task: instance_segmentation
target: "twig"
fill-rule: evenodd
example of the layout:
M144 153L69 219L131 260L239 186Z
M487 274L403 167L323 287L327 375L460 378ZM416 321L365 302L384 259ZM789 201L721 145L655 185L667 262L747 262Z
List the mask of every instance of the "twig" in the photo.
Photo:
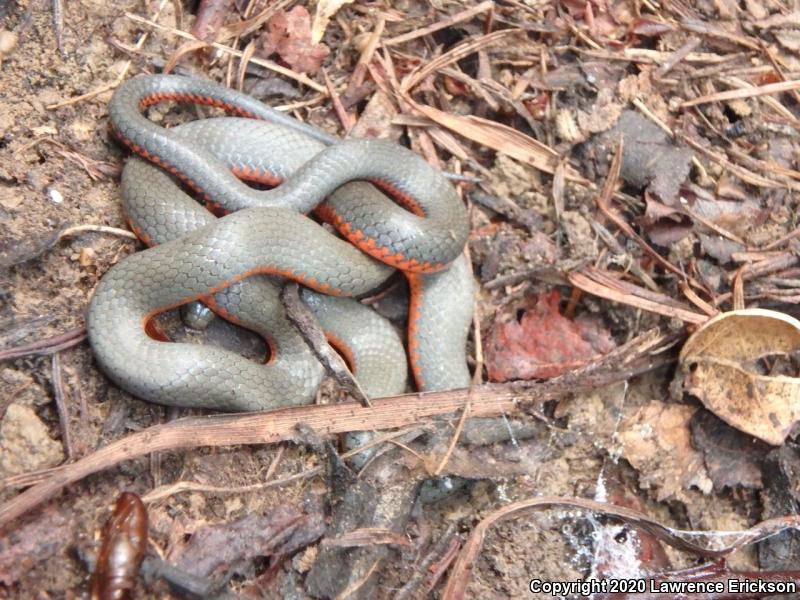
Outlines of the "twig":
M745 309L744 293L743 280L743 276L746 266L744 266L737 270L733 283L732 304L733 311Z
M12 249L15 254L8 253L4 254L0 253L0 268L13 266L27 262L39 257L55 246L64 236L64 231L69 231L69 233L77 233L81 231L80 229L73 229L70 227L65 227L64 229L51 232L41 239L33 238L24 242L15 245ZM114 228L107 228L102 231L118 234L125 230L114 230ZM120 234L128 237L130 232ZM94 226L87 226L90 228Z
M323 68L322 73L329 96L335 112L341 123L345 133L347 136L356 123L356 119L352 114L348 113L341 101L341 99L336 91L334 86Z
M619 519L634 527L642 529L664 542L676 548L709 557L721 557L786 529L800 527L800 516L794 515L764 521L747 530L731 532L707 531L683 531L668 527L639 511L586 499L542 496L537 498L515 502L501 508L489 515L476 526L466 543L453 568L442 596L442 600L462 600L465 596L470 574L480 553L487 532L494 524L510 518L541 510L573 508ZM729 539L734 540L715 549L687 540L689 536L700 537L714 541Z
M710 317L716 316L720 311L701 298L684 282L679 282L679 288L689 301Z
M798 264L799 258L792 252L784 252L779 255L774 256L758 262L745 265L742 270L742 277L747 280L762 276L769 273L793 267Z
M583 271L585 272L572 272L567 275L569 283L587 293L613 301L672 318L676 318L688 323L701 324L708 320L708 316L669 304L660 302L613 287L604 282L596 281L597 272ZM639 288L642 294L648 291L643 288ZM620 284L624 282L614 282Z
M345 600L352 597L355 597L355 593L367 582L379 565L382 559L378 558L373 563L367 570L362 577L352 583L344 590L336 596L335 600Z
M385 40L382 45L387 47L400 44L441 30L470 19L476 15L489 10L494 10L494 0L487 0L475 6L458 13L431 25Z
M385 27L385 18L381 16L368 39L350 78L348 85L344 94L347 99L355 90L361 86L368 71L368 66L372 59Z
M621 167L623 147L622 139L620 136L620 142L611 164L603 189L597 198L597 205L602 213L630 238L634 240L648 255L667 270L700 289L704 289L701 284L673 265L657 252L640 236L632 228L616 211L611 208L610 202L617 184Z
M768 95L758 97L760 101L767 105L789 124L796 128L800 127L800 120L785 106L776 98ZM749 89L755 89L757 86L739 77L730 75L728 76L721 76L720 80L724 83L734 88ZM792 90L792 94L797 94L797 90Z
M772 66L782 81L787 81L784 71L773 53L763 39L759 39L759 44L763 53L764 53ZM795 102L800 102L800 95L796 90L792 91L792 95L795 99Z
M636 62L646 64L661 65L673 55L671 53L645 48L627 48L619 52L615 52L592 50L571 46L569 49L585 56L611 61ZM733 62L740 58L750 56L749 52L730 55L720 55L708 52L692 52L684 58L685 62L715 65L713 68L727 67L728 63ZM698 77L698 71L687 74L688 78ZM765 71L772 71L768 66ZM702 74L703 78L708 75Z
M34 485L46 479L59 471L63 467L50 467L16 475L13 475L0 480L0 490L7 490Z
M731 31L721 27L712 25L708 22L697 19L684 19L681 23L681 27L686 30L697 34L710 36L736 43L751 50L759 51L760 47L758 42L751 38L741 35L736 34Z
M675 134L673 130L647 107L640 98L635 98L632 102L642 113L672 138L675 138ZM705 173L705 169L696 156L693 155L691 159L693 164L700 172Z
M800 191L800 184L786 181L781 182L766 178L730 161L724 156L705 147L697 141L686 135L676 133L677 138L715 162L728 169L734 174L746 182L758 187L773 188L779 188L783 187L791 189L795 191Z
M57 47L62 57L66 57L67 55L63 43L63 9L62 0L52 0L53 23Z
M415 567L413 575L409 578L408 582L398 591L393 600L407 600L415 597L416 590L428 575L427 571L434 561L439 560L442 556L446 554L454 541L458 543L456 536L457 522L451 522L431 550Z
M735 242L745 247L747 246L746 242L741 238L732 233L708 219L692 210L687 202L681 202L682 210L694 220L700 223L712 231L723 237Z
M280 445L275 455L270 463L264 476L265 480L269 481L273 476L282 459L285 452L286 446L284 445Z
M640 111L670 137L674 137L674 132L669 126L649 109L640 98L636 98L631 101Z
M60 428L62 432L62 439L69 461L75 457L75 452L72 444L69 420L69 410L65 398L65 392L61 366L58 352L54 352L52 356L52 381L55 401L59 418Z
M450 442L447 447L447 450L432 474L437 477L441 474L453 454L464 427L472 407L472 398L474 394L475 386L470 385L467 395L467 399L461 412L456 429L450 437Z
M237 88L240 92L244 90L244 82L247 71L247 67L253 56L257 47L256 40L251 40L244 49L238 70L237 79Z
M523 31L519 29L507 29L474 38L470 38L422 66L416 71L411 73L402 81L400 90L402 94L407 94L427 77L440 69L498 41L511 36L519 36Z
M164 65L162 71L165 74L170 73L180 62L183 58L207 47L207 42L200 40L195 41L190 41L183 43L172 53L167 61Z
M294 482L315 477L323 473L324 467L315 467L285 478L269 481L272 474L272 467L277 464L277 460L273 460L265 477L266 481L260 483L237 486L215 486L189 481L180 481L157 488L142 497L143 503L148 504L173 495L189 491L193 492L227 494L238 494L285 486ZM420 429L417 425L374 438L368 442L341 455L340 459L347 459L378 445L389 442L396 438L404 436L410 432ZM56 473L52 468L36 479L22 480L21 475L1 481L0 489L4 489L37 483L43 480L46 475Z
M86 331L84 326L79 326L64 333L53 337L23 345L0 352L0 361L10 360L29 355L49 355L80 344L86 337Z
M466 401L464 389L397 396L374 400L372 408L364 408L354 402L330 405L296 407L261 413L185 418L154 426L115 441L87 456L58 470L53 476L26 490L0 506L0 529L26 512L52 497L65 486L118 463L154 452L204 446L216 447L246 444L263 444L295 439L297 425L301 423L322 435L355 431L368 431L399 427L422 422L432 417L448 414L463 409ZM671 358L654 358L648 355L626 369L616 367L607 373L598 371L587 374L580 383L572 380L567 384L560 380L512 385L502 384L486 385L476 389L477 399L472 408L472 416L492 416L520 410L522 401L542 401L568 393L574 393L625 379L671 362Z
M93 159L84 155L72 148L51 137L38 137L20 147L12 153L16 157L33 148L41 144L50 144L56 148L56 152L64 159L77 164L86 171L87 175L95 182L105 177L118 177L121 171L120 165Z
M281 289L280 298L287 318L295 327L311 351L340 386L363 406L367 407L371 406L367 395L353 374L344 360L330 345L326 339L323 329L313 314L300 299L299 292L299 284L290 281Z
M430 567L431 576L425 592L429 593L433 590L439 580L449 568L458 555L462 545L460 536L452 538L449 546L439 561Z
M794 228L794 230L778 239L760 248L760 250L764 251L768 251L777 249L793 239L800 237L800 227Z
M71 226L66 228L59 233L59 239L70 237L85 232L105 233L136 240L138 239L134 233L128 230L103 225L85 224L81 225Z
M117 79L112 82L103 85L91 91L84 94L66 99L57 103L45 106L49 110L54 110L66 106L72 105L94 97L116 88L125 78L118 76ZM127 74L127 71L132 63L130 60L126 63L126 67L122 71Z
M780 93L786 92L800 88L800 80L778 82L756 87L731 90L703 96L690 100L685 101L681 104L681 108L686 108L706 103L736 99L740 99Z
M655 81L657 81L662 78L678 64L682 61L701 44L701 39L697 37L692 36L676 51L654 72L652 76Z
M438 124L464 137L521 161L547 173L553 174L560 163L560 156L550 147L521 132L498 122L474 116L463 116L451 114L429 105L419 104L408 95L402 98L415 110L426 116ZM566 179L591 186L591 183L569 166L565 171Z
M423 466L427 466L427 462L425 457L419 452L415 450L403 442L396 439L388 440L388 443L397 447L401 449L411 455L415 457ZM362 467L361 473L365 471L365 467ZM372 456L373 459L378 456Z
M265 9L261 13L245 21L225 26L220 33L219 39L223 40L238 36L243 37L260 29L263 24L276 14L292 4L293 0L279 0L268 2ZM255 4L255 2L251 2L251 6ZM248 11L247 18L250 11L248 6Z

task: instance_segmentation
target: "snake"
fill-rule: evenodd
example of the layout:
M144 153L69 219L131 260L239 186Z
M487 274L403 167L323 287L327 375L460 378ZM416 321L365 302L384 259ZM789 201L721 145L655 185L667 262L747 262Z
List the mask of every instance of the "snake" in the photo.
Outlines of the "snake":
M475 286L464 250L469 230L466 208L445 176L412 151L390 140L371 138L338 139L278 111L245 94L200 78L171 75L142 75L123 82L114 92L108 109L111 132L136 155L126 162L121 183L124 210L132 229L150 248L124 258L106 272L94 291L86 318L89 341L98 364L115 383L135 396L160 404L230 411L266 410L310 402L324 373L284 314L277 294L287 278L304 286L302 299L321 324L333 346L343 354L364 389L371 395L390 395L405 391L408 366L420 391L467 387L466 341L472 320ZM255 362L222 347L165 341L151 325L155 315L200 299L219 315L262 336L271 350L269 362ZM399 269L409 283L407 354L394 328L371 309L354 300L380 288ZM231 116L200 119L166 129L145 116L146 107L166 101L214 106Z

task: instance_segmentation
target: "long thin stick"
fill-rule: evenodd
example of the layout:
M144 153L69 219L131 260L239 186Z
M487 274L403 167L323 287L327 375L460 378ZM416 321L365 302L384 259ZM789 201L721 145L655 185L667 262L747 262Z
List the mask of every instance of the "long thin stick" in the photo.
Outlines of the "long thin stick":
M793 80L767 84L762 86L738 89L725 91L703 96L683 102L680 107L685 108L697 105L711 102L754 97L765 95L781 93L794 90L800 88L800 80Z
M473 7L465 10L431 25L388 39L383 42L383 46L390 46L400 44L435 32L453 25L470 19L474 16L481 13L494 8L494 2L491 0L487 0Z
M152 427L117 440L89 455L59 469L51 476L0 506L0 529L33 508L51 498L67 485L126 460L133 459L154 452L205 446L210 447L272 443L294 439L301 424L323 435L346 432L388 429L419 423L432 417L452 413L464 408L467 398L465 389L397 396L373 400L373 408L364 408L355 402L332 405L294 407L270 412L185 418ZM470 416L483 417L519 411L521 401L542 401L626 379L665 364L672 359L647 357L644 364L624 369L617 368L584 376L580 381L561 380L539 383L486 385L474 390L475 397Z

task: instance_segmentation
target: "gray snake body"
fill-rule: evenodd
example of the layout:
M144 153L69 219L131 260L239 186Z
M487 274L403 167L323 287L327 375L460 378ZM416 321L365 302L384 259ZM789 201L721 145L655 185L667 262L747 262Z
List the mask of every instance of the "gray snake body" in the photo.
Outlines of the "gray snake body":
M127 81L114 93L109 112L115 133L136 152L178 176L211 203L232 212L219 220L194 202L164 171L137 158L129 161L122 176L125 210L140 236L154 247L127 258L111 269L97 287L87 318L90 342L100 365L120 386L139 397L165 404L231 410L260 410L309 401L323 373L278 309L275 276L290 278L317 292L304 291L304 298L332 337L353 344L352 360L358 379L372 396L403 392L406 370L402 345L390 325L367 308L345 298L365 294L380 285L398 267L406 271L412 292L409 320L409 353L415 378L422 389L444 389L468 385L464 345L471 320L474 285L462 252L467 230L465 209L444 177L408 150L384 140L351 140L325 147L330 138L247 97L212 83L172 76L150 76ZM218 313L263 335L270 343L276 358L264 366L217 347L162 342L148 337L144 325L156 313L202 298ZM231 112L257 118L202 119L166 131L140 114L142 106L169 99L221 105ZM302 213L314 209L359 248L329 233ZM284 183L269 191L254 190L235 176ZM397 206L366 180L377 182L417 215Z

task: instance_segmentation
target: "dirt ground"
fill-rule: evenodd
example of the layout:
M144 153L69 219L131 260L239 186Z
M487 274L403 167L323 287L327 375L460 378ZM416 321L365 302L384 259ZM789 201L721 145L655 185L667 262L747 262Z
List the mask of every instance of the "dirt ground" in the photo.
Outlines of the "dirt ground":
M107 107L112 89L56 108L52 107L113 82L120 73L158 72L177 47L177 38L135 22L125 12L153 19L158 3L73 0L63 5L63 53L58 50L51 2L0 2L0 28L21 34L0 68L0 351L80 328L92 291L109 267L142 247L138 241L112 233L81 231L54 241L54 234L68 226L93 224L128 229L120 206L118 174L126 153L108 136ZM542 495L589 498L635 507L666 525L682 529L739 530L765 518L761 486L719 486L689 441L688 423L701 404L670 389L676 368L672 362L643 375L551 402L523 417L537 428L534 437L474 447L464 455L455 492L436 502L417 505L403 532L409 545L394 547L377 569L375 597L390 598L419 572L419 563L452 524L462 540L484 518L506 503ZM562 274L584 265L614 265L602 236L591 224L597 216L595 201L614 153L612 145L582 143L611 129L628 103L621 80L649 72L656 66L612 59L613 49L593 55L560 52L547 68L571 66L582 74L559 71L569 82L551 81L537 88L560 94L559 112L527 123L469 95L455 75L425 84L428 103L447 86L448 112L465 116L477 109L485 119L503 119L559 151L596 189L567 182L555 203L553 175L480 144L459 140L470 156L464 160L442 148L451 134L434 136L442 168L482 177L497 198L512 198L514 208L492 210L473 198L471 254L481 288L478 314L485 344L490 344L500 316L520 314L532 307L529 298L560 290L560 308L586 318L616 347L657 326L680 337L687 330L679 319L576 292ZM175 491L149 503L149 553L168 560L181 556L195 531L284 508L326 504L330 490L324 477L301 478L278 487L230 493L227 489L286 478L328 464L324 448L304 442L152 453L83 479L12 524L0 541L0 598L87 598L90 573L86 557L97 551L101 529L119 492L126 489L142 496L180 481L199 482L217 491ZM116 439L193 412L171 410L136 399L117 388L99 371L86 341L53 355L32 355L0 363L0 501L7 501L30 482L19 477L81 458ZM467 598L527 597L529 580L576 580L599 570L607 577L641 576L642 570L625 574L619 555L639 546L632 531L564 509L519 516L491 527L471 576ZM657 231L644 197L688 180L718 198L725 184L742 192L735 210L703 217L743 235L750 246L762 247L795 229L797 188L760 188L697 151L702 168L693 167L685 154L662 154L665 169L674 175L643 192L622 170L629 220L640 231ZM344 7L322 38L332 51L323 63L336 88L343 89L360 53L354 39L372 10L413 16L387 22L387 35L398 35L474 4L409 2ZM232 589L244 597L303 598L302 583L320 536L276 560L252 555L226 566ZM727 292L721 259L714 255L709 233L684 216L666 219L666 237L687 226L689 238L646 238L673 264L692 265ZM503 3L496 25L528 26L527 36L552 45L582 44L583 19L552 32L551 2ZM505 88L546 55L523 58L501 45L462 65L467 72L488 69ZM758 130L761 158L797 169L797 130L775 121L771 130ZM262 71L257 77L271 82L267 102L284 105L314 96L310 90ZM294 114L341 136L340 122L327 102L316 102ZM437 33L438 53L481 33L481 20ZM178 70L225 81L227 63L186 59ZM660 39L642 38L637 47L674 52L688 39L686 32L675 31ZM612 253L657 272L635 242L620 236ZM157 577L139 582L139 598L184 597ZM174 3L165 2L157 19L162 26L187 28L194 17L186 4L179 25ZM669 114L667 92L652 92L641 81L637 94L660 115ZM700 558L665 547L663 569L696 566ZM633 457L631 435L646 437L645 425L669 439L655 451L644 443ZM729 568L754 570L763 565L752 547L731 557ZM65 390L69 445L56 403L56 376ZM792 313L796 301L762 297L751 301ZM696 7L711 23L730 2L717 2ZM446 575L427 593L422 585L414 597L440 597ZM674 93L684 93L698 82L683 74ZM756 125L758 116L733 119L727 106L713 114ZM568 115L579 115L580 131L570 140ZM168 123L186 109L155 109ZM701 48L732 61L739 59L713 45ZM141 49L130 50L144 31L152 31ZM787 110L798 120L798 101L791 95ZM674 281L660 288L666 295L679 296ZM413 137L412 144L419 151L432 141ZM597 86L572 87L574 81L590 78ZM769 111L752 99L741 99L753 110ZM713 93L712 85L699 82L698 93ZM664 465L664 456L676 456L675 464ZM328 384L324 397L338 396ZM570 3L557 3L568 16ZM655 421L636 425L647 414ZM617 230L606 220L604 232ZM756 217L744 212L750 202Z

